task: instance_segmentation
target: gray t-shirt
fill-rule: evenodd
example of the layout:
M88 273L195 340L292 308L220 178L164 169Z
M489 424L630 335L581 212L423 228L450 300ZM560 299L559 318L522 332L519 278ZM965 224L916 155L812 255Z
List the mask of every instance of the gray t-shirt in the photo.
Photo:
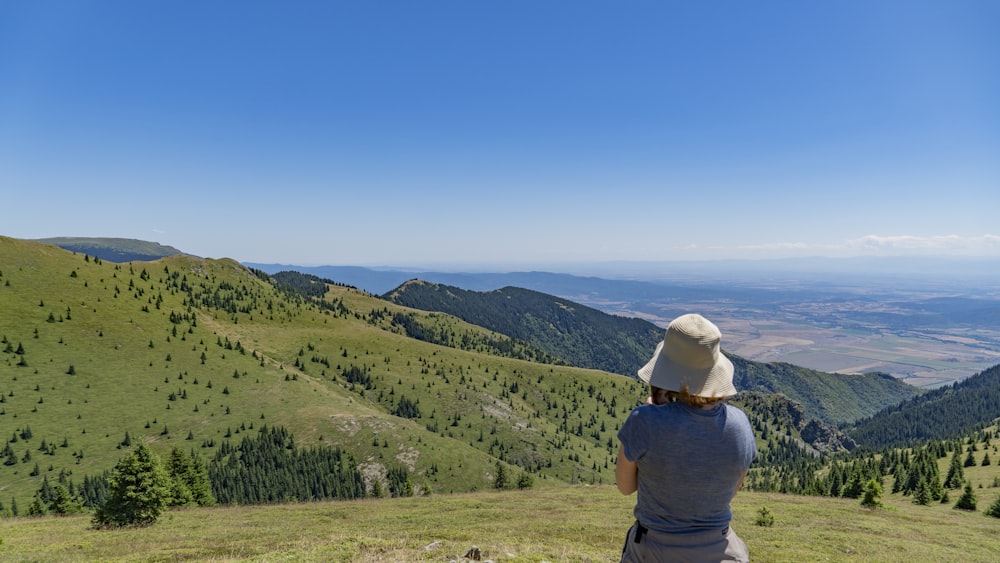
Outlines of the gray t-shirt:
M754 435L746 414L736 407L720 403L709 409L700 409L677 402L661 405L645 405L634 408L618 433L626 458L637 463L638 471L637 501L634 512L636 519L649 529L666 533L693 533L727 529L732 517L730 503L739 480L756 458L757 453Z

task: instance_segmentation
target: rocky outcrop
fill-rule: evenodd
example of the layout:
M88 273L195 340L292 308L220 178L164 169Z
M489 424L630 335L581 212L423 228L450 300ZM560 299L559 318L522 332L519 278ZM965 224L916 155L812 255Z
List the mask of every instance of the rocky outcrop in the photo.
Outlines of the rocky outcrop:
M855 441L835 428L816 419L812 419L801 428L800 433L803 440L821 453L826 454L853 450L857 445Z

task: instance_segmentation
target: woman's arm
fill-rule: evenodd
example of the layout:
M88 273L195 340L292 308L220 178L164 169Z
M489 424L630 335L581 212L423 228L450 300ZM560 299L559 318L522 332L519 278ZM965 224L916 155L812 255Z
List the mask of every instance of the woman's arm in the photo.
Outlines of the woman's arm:
M627 459L622 446L620 446L616 467L616 484L621 494L625 495L629 495L637 490L637 464L633 461Z
M742 486L744 480L748 472L744 472L737 483L734 492L733 490L734 497L736 493L738 493Z

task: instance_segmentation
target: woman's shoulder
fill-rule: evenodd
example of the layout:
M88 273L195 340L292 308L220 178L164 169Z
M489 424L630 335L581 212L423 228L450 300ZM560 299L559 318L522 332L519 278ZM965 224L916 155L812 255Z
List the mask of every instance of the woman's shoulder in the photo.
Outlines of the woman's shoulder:
M738 407L727 403L725 406L726 418L732 421L737 421L737 423L745 425L749 427L750 423L749 418L745 411Z

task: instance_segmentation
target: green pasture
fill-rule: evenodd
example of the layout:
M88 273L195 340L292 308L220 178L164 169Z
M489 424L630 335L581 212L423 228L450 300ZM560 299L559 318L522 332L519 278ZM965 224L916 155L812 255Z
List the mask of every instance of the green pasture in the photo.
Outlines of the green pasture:
M88 516L25 518L0 520L0 559L7 561L302 561L342 561L347 562L460 560L469 548L476 545L488 560L512 562L616 562L624 534L631 522L632 497L622 497L613 486L559 486L522 491L486 492L394 499L177 510L165 514L158 523L146 528L109 531L92 529ZM873 562L949 561L993 562L1000 551L1000 519L985 516L982 512L962 512L943 505L920 507L901 497L888 497L886 509L869 510L852 500L741 492L734 502L734 528L748 544L754 562L848 561ZM756 525L759 511L765 507L775 516L771 528Z

